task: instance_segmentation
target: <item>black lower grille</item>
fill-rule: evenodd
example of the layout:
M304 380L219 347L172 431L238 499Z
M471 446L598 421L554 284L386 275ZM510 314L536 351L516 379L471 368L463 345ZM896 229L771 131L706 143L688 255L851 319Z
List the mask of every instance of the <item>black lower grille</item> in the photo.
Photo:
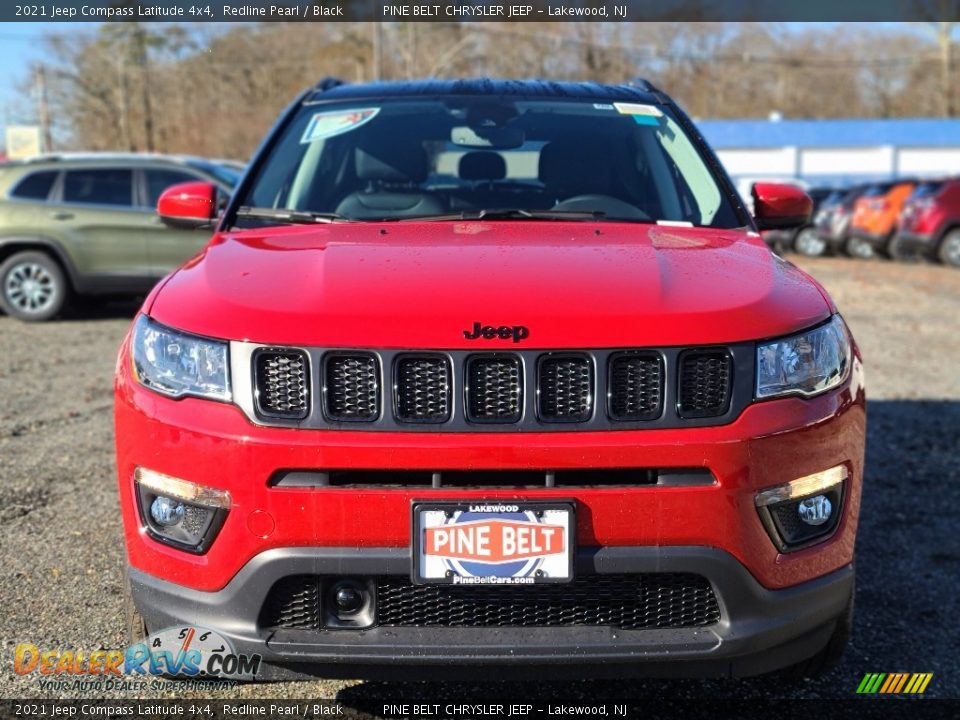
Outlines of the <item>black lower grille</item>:
M538 411L541 419L558 422L582 422L589 419L592 411L593 387L593 373L590 359L585 356L545 356L540 360L538 380Z
M702 627L720 621L719 603L706 577L689 573L650 573L646 574L582 575L570 583L557 585L460 587L411 584L407 578L383 577L377 580L376 625L392 627L534 627L605 626L625 629ZM297 576L279 581L272 590L261 615L261 624L268 627L319 629L321 621L319 605L321 577Z
M467 405L468 419L477 422L513 423L520 419L522 411L521 403L522 393L522 374L520 358L512 355L474 355L467 360Z
M679 409L681 416L690 418L719 416L725 414L729 408L731 398L732 376L731 356L724 350L697 350L683 353L680 360Z
M655 353L639 352L624 352L611 356L608 375L609 411L611 417L617 420L651 420L660 416L663 402L663 361L661 356Z
M273 627L295 629L321 630L320 577L313 575L297 575L283 578L273 586L261 611L259 623L262 627Z
M257 410L268 417L303 418L308 414L308 362L305 352L293 350L261 350L255 357L256 391Z
M451 400L450 389L451 383L449 362L442 356L426 355L424 356L403 356L396 362L395 377L395 411L398 419L409 422L444 422L449 418L451 410Z
M372 421L378 417L380 404L379 376L377 360L372 354L330 354L325 360L324 381L325 411L328 417L335 420L356 421Z

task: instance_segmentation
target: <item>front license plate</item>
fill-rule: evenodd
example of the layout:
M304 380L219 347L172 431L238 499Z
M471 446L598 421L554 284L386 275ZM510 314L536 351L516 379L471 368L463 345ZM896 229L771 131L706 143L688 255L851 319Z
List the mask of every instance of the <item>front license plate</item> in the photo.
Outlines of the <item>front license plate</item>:
M568 582L573 578L574 507L572 502L511 502L472 501L468 502L416 502L413 506L413 582L419 584L487 585L515 585Z

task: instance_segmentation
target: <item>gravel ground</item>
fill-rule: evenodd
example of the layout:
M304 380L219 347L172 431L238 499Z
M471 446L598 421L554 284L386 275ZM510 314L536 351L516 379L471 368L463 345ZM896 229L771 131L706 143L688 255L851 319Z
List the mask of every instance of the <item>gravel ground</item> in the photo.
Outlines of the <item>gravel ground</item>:
M611 698L783 698L850 697L864 672L935 672L926 695L960 698L960 673L957 588L960 569L960 366L960 272L934 266L819 259L801 263L829 289L851 326L866 357L869 394L868 464L858 549L858 585L854 634L843 663L823 679L792 684L765 680L550 684L546 682L518 685L458 684L431 685L318 680L310 682L248 685L222 691L222 697L375 699L423 698L486 702L501 697L535 700L596 701ZM112 649L125 647L121 604L124 558L114 477L111 381L116 349L136 307L121 304L50 324L28 325L0 316L0 660L0 697L45 697L34 676L18 677L12 671L14 645L28 641L42 648ZM184 692L168 682L154 697L182 697Z

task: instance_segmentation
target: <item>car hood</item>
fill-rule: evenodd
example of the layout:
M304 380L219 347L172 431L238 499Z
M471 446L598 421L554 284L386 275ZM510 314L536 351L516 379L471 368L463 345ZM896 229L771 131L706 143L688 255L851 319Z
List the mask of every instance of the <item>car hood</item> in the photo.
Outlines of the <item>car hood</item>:
M522 348L611 347L723 343L777 336L801 329L828 318L832 307L822 290L810 277L771 253L755 232L620 223L507 221L331 224L234 231L216 235L206 249L167 279L146 310L160 323L206 336L266 343L337 347L480 349L515 347L514 337L468 340L464 333L475 325L524 326L529 331Z

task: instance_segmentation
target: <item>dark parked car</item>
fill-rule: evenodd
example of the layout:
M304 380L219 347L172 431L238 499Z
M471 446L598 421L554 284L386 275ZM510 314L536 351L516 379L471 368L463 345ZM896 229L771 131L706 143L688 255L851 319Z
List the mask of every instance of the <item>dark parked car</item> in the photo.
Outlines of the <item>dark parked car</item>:
M793 250L801 233L810 232L814 226L809 222L798 228L766 230L762 234L765 240L772 249L779 253ZM813 212L816 213L822 204L832 193L837 192L833 188L819 187L806 191L813 202Z
M827 253L836 253L843 249L849 234L853 211L855 201L873 185L856 185L846 190L836 191L823 200L818 211L814 214L811 231L797 236L795 248L801 255L818 256Z
M156 155L90 153L43 156L31 160L0 165L0 309L21 320L42 321L57 316L71 295L139 294L147 291L161 278L203 247L211 235L209 230L184 233L169 228L159 221L154 211L159 196L168 186L189 181L214 182L225 200L240 175L237 169L199 158Z

